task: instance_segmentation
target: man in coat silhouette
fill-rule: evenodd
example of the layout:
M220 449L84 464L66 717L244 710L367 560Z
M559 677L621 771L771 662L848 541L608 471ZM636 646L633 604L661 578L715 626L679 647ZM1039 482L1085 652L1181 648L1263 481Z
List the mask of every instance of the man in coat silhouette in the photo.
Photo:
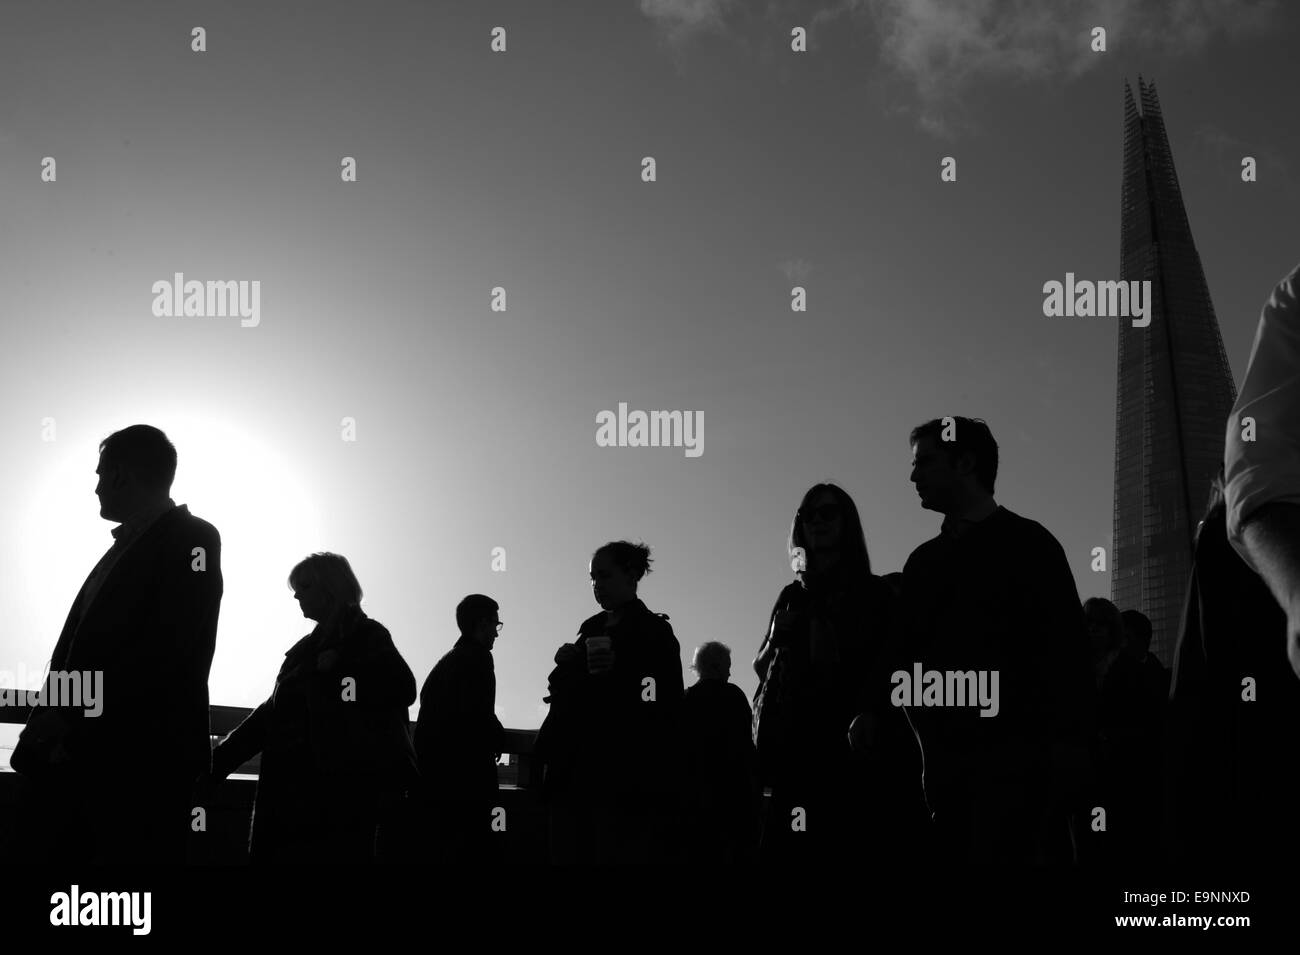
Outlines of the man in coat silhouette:
M49 678L21 736L12 763L26 778L28 823L20 827L33 856L94 863L184 863L194 781L210 769L208 676L213 654L223 584L220 566L220 537L216 529L168 496L176 467L176 450L162 431L147 425L134 425L110 435L100 444L97 493L102 518L121 524L111 531L115 542L95 566L74 601L52 655ZM63 674L78 674L103 688L98 715L50 692Z
M502 750L504 730L495 713L496 686L492 650L501 626L498 603L483 594L472 594L457 605L456 616L460 636L453 648L438 661L422 688L414 740L425 790L426 838L431 860L441 865L488 864L492 861L491 813L498 796L497 758Z
M999 505L993 497L998 468L998 446L985 422L958 416L932 420L912 430L912 476L922 507L945 515L940 534L916 548L905 564L903 584L908 657L928 671L999 674L999 710L991 719L973 705L912 705L908 711L923 750L925 795L933 817L936 848L949 865L1001 863L1021 866L1071 861L1075 851L1071 839L1072 819L1088 786L1087 742L1091 737L1096 703L1084 615L1065 551L1048 529Z

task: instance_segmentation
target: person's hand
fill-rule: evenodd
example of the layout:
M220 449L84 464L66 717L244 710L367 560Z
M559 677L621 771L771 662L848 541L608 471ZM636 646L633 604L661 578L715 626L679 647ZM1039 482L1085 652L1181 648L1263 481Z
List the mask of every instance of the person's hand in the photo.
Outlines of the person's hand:
M554 662L558 665L564 665L578 662L581 658L581 652L578 646L574 643L567 643L560 646L555 655Z
M586 644L587 666L589 674L596 675L604 673L613 668L614 664L614 653L612 646L596 647L589 640Z

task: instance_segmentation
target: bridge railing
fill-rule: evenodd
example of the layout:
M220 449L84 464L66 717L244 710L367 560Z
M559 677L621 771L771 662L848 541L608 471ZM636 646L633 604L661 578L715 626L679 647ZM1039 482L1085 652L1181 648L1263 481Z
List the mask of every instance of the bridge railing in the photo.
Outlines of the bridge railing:
M540 783L534 758L536 730L507 729L503 743L503 758L498 765L498 804L506 810L508 824L495 843L500 863L534 864L547 862L546 812L537 795ZM248 835L256 784L261 759L257 756L237 768L230 778L214 790L203 808L206 816L204 829L190 833L186 860L192 865L240 865L248 862ZM16 827L23 824L17 811L23 779L0 763L0 805L0 846L9 844ZM210 722L214 741L230 732L252 712L250 708L214 705L210 707ZM30 698L35 693L26 691L7 698L0 707L0 725L9 724L15 729L25 723L33 707ZM122 770L128 776L133 765L144 767L150 758L148 753L123 753Z
M506 729L503 744L503 758L498 765L498 780L500 787L532 789L539 781L534 755L537 730ZM251 708L217 705L211 705L210 710L210 725L214 742L230 732L252 712ZM25 724L34 705L30 700L37 692L24 690L15 692L16 702L0 707L0 724ZM260 758L258 754L235 770L235 775L259 776ZM414 723L410 723L409 731L414 734Z

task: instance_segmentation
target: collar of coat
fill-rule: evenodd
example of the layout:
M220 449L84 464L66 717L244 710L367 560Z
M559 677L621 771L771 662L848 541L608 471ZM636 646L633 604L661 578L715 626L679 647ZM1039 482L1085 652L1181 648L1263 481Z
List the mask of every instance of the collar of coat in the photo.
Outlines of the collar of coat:
M620 627L630 620L648 617L666 621L670 618L667 614L652 612L639 598L635 598L623 606L623 613L618 623L611 625L607 623L607 611L602 611L587 619L579 628L579 637L603 634L609 626Z
M492 659L492 651L487 648L471 636L461 634L457 639L452 648L473 654L477 656L486 656L490 662Z

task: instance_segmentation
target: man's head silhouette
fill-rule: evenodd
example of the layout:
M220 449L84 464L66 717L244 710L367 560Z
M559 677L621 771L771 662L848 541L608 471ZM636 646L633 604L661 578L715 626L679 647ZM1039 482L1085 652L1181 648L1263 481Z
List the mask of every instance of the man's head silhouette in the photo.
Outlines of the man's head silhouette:
M498 614L499 606L495 600L482 594L471 594L463 599L456 608L456 617L458 628L462 636L471 639L488 650L492 650L502 625Z
M137 424L115 432L101 442L99 448L98 481L95 494L99 497L101 518L121 523L141 509L168 498L177 465L176 449L162 431L149 425Z
M1124 641L1123 650L1140 662L1144 661L1149 652L1153 629L1150 619L1138 610L1130 609L1122 612L1121 616L1124 634Z
M1091 597L1083 603L1092 654L1094 658L1100 658L1121 648L1123 637L1123 624L1120 612L1112 602L1105 598Z
M958 514L980 501L992 497L998 466L998 448L986 423L978 419L955 417L949 429L945 429L943 419L934 419L914 429L909 437L914 460L910 479L915 486L923 508L949 515Z
M724 682L729 680L731 668L731 653L728 647L718 641L709 641L697 648L691 666L702 680L707 679L720 680Z

